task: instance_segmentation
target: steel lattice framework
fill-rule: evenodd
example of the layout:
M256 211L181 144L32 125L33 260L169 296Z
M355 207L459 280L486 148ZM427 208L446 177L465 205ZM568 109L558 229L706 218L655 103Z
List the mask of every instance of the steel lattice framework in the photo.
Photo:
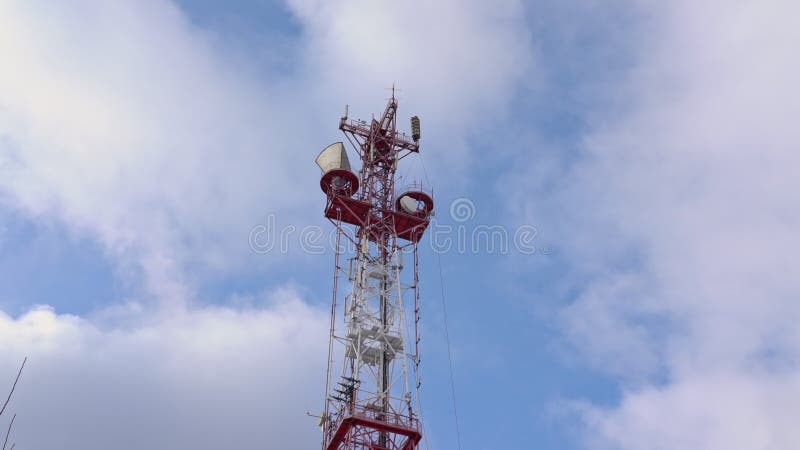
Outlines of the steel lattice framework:
M393 93L381 117L370 122L341 118L339 127L360 158L361 168L358 176L351 171L344 146L341 142L333 144L324 150L316 160L323 171L321 186L327 197L325 215L336 228L336 244L325 404L321 422L323 430L322 450L415 450L422 436L419 412L419 338L418 243L428 225L433 209L433 197L418 186L412 186L396 194L395 177L398 161L419 149L419 120L415 117L411 118L412 136L398 132L396 123L397 101ZM337 305L338 283L346 274L350 289L341 305ZM413 256L412 274L404 273L404 254ZM333 362L336 345L340 346L342 360L340 368ZM337 330L337 313L340 306L343 313L344 330ZM345 268L342 262L345 246L352 248ZM413 327L413 340L409 346L407 331ZM413 325L405 320L408 314L413 315Z

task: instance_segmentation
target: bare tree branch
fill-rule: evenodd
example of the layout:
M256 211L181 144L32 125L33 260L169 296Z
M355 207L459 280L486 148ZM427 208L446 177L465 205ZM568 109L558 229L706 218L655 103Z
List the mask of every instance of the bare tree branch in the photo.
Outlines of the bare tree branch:
M15 413L10 423L9 424L7 431L2 449L3 450L5 450L14 421L16 417Z
M0 410L0 416L2 415L10 401L13 394L16 386L19 380L24 367L28 357L25 357L19 370L18 373L6 400L3 406Z

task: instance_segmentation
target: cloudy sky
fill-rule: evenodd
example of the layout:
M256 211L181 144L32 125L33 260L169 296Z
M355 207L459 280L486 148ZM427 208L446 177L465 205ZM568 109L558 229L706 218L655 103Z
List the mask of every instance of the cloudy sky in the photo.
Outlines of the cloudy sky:
M342 138L336 125L346 103L353 118L381 113L393 82L399 89L400 117L421 116L422 154L407 160L399 174L434 186L438 240L423 240L421 262L423 314L423 403L429 449L456 449L457 434L450 391L441 291L446 297L461 441L466 449L733 450L800 449L800 263L800 131L799 4L788 0L730 1L565 0L497 1L145 0L128 2L0 0L0 385L10 384L24 355L30 359L10 408L18 414L11 439L18 449L307 449L319 446L320 434L312 417L323 404L332 252L309 245L301 230L328 229L314 158L321 148ZM508 247L470 240L480 226L504 231ZM285 237L262 235L253 246L253 230L285 231Z

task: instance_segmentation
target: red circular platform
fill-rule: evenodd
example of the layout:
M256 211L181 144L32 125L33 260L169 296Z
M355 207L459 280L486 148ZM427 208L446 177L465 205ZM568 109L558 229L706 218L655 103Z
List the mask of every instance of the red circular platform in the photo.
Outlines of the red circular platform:
M335 194L351 196L357 191L359 187L358 177L351 171L343 169L332 169L324 174L321 179L320 182L321 189L328 195Z
M396 198L396 210L402 212L420 217L427 217L433 210L433 201L430 195L422 191L412 190L403 193ZM417 211L407 211L400 202L403 197L409 197L417 202Z

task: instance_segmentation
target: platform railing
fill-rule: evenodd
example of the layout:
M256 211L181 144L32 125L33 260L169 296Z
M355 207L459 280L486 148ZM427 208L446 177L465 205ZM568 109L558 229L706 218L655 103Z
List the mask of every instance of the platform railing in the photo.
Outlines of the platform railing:
M355 404L338 410L330 420L326 429L325 443L330 442L344 421L350 418L357 418L386 423L391 426L403 428L412 431L420 431L420 422L418 416L407 413L400 413L391 407L391 403L400 404L405 402L403 400L395 398L390 398L390 405L388 411L383 411L380 404L375 401L377 397L370 397L367 399L361 400Z

